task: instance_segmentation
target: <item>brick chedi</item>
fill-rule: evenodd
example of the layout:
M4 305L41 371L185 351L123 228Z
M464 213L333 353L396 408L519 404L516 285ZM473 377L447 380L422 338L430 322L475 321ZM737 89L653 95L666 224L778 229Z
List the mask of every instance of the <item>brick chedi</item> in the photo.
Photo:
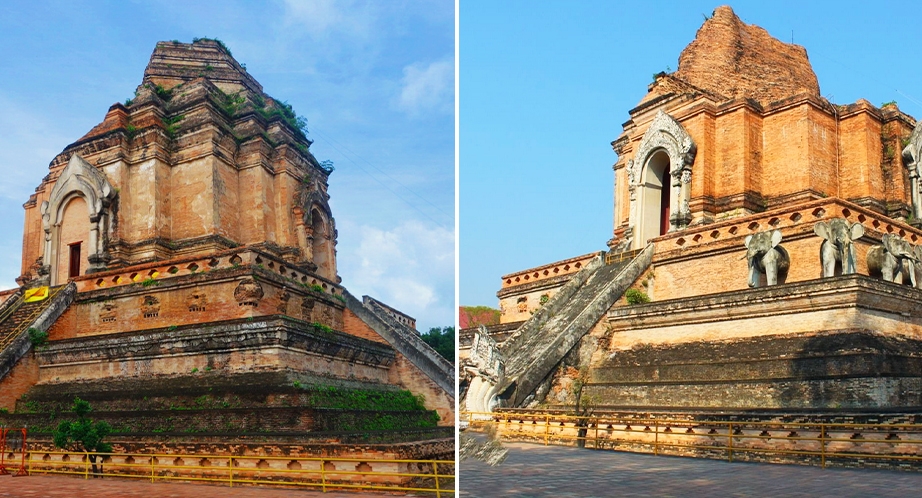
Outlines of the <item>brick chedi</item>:
M159 43L133 100L112 106L102 122L56 157L50 166L51 171L26 204L22 283L49 272L52 286L67 280L67 248L82 236L80 275L152 261L203 254L244 245L265 247L279 257L311 271L330 285L338 284L335 256L336 231L326 192L329 173L315 158L291 108L263 93L260 85L219 45L203 41L195 44ZM90 192L98 206L86 204L87 195L68 197L71 188L66 171L80 178L85 162L101 172L99 192ZM79 217L85 212L93 219L89 234L64 232L71 224L61 222L64 217ZM83 162L66 169L70 160Z
M17 410L6 423L27 423L37 413L64 411L76 394L104 410L97 415L114 423L125 438L142 441L142 433L175 433L194 425L194 432L277 433L305 442L316 432L326 443L374 429L391 433L377 441L398 441L449 437L454 419L452 366L424 344L414 330L352 297L337 274L337 232L327 190L331 170L312 155L303 122L288 105L269 96L221 42L203 39L190 43L158 42L134 98L111 106L102 122L52 160L49 172L26 203L21 289L0 303L0 333L6 337L0 356L0 406ZM172 407L200 410L201 420L227 420L224 427L166 421L158 411ZM27 290L50 285L46 309L22 301ZM48 345L31 350L26 327L48 331ZM425 450L407 457L451 451L442 443Z
M681 55L678 71L658 74L611 146L616 151L613 229L607 250L504 275L499 293L503 323L489 328L489 339L474 330L460 331L468 409L572 404L578 392L598 409L732 410L911 410L922 406L922 375L916 366L922 350L922 256L920 173L922 126L892 103L878 108L863 100L842 106L824 99L804 48L773 39L764 29L742 23L729 7L718 7Z

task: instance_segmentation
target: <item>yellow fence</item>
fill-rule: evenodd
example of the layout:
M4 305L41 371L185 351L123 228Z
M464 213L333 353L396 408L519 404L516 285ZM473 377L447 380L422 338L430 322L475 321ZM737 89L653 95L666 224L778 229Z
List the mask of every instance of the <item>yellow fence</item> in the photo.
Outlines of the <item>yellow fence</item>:
M473 428L494 427L500 437L541 442L546 445L583 445L588 448L716 458L776 461L826 466L833 459L836 464L865 465L871 461L905 465L922 460L922 424L847 424L843 423L706 420L700 421L593 416L583 417L554 414L511 412L480 413L466 412L460 416Z
M282 457L119 453L43 452L33 450L26 455L26 468L29 474L57 474L81 476L85 478L106 477L133 478L155 481L199 481L217 483L226 483L230 486L245 484L293 486L323 490L355 490L398 491L431 493L438 497L453 495L455 483L455 462L448 460L392 460L382 459Z
M634 250L621 252L607 252L605 255L605 264L608 265L634 259L644 249L638 249Z

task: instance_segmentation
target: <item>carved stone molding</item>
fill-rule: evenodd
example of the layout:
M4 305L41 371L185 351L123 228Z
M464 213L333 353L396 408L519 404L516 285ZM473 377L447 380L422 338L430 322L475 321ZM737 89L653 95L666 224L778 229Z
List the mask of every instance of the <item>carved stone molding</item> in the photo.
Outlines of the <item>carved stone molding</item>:
M160 306L160 300L154 296L149 295L142 297L142 302L140 308L143 318L155 318L159 316Z
M282 291L279 295L279 302L277 306L278 313L283 314L287 314L288 304L290 300L291 296L287 291Z
M186 303L190 312L201 312L206 310L207 299L205 293L199 289L195 289L189 296Z
M264 296L264 292L260 284L254 279L250 277L246 277L239 283L234 292L234 299L238 302L238 306L250 306L254 307L258 305L259 300Z

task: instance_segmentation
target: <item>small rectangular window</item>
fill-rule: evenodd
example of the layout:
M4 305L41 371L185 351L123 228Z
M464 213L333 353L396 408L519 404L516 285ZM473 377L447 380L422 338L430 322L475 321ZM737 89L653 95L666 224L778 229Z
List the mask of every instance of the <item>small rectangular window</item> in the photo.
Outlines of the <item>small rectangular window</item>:
M70 254L69 255L69 267L68 278L73 278L80 275L81 249L81 242L77 242L69 245Z

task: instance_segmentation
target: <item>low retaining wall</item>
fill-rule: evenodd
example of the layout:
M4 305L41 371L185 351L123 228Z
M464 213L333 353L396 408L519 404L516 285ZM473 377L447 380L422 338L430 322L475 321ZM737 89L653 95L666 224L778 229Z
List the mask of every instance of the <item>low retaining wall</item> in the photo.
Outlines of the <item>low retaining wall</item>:
M454 437L397 444L303 444L274 441L255 442L243 440L233 442L217 441L177 442L165 437L142 437L112 441L113 453L87 455L82 452L61 451L49 440L36 440L30 437L24 459L26 472L90 476L94 474L164 480L201 480L232 483L289 484L308 487L329 487L376 489L399 487L431 487L436 484L440 489L453 489L454 464ZM4 452L8 463L15 462L16 471L24 457L21 452L6 448ZM435 483L435 472L439 474L439 482Z
M503 411L490 414L486 420L478 420L477 414L464 414L473 429L494 426L500 439L654 454L746 461L845 467L870 467L921 471L922 467L922 413L845 413L837 414L799 413L613 412L585 417L576 417L554 412L526 411Z

